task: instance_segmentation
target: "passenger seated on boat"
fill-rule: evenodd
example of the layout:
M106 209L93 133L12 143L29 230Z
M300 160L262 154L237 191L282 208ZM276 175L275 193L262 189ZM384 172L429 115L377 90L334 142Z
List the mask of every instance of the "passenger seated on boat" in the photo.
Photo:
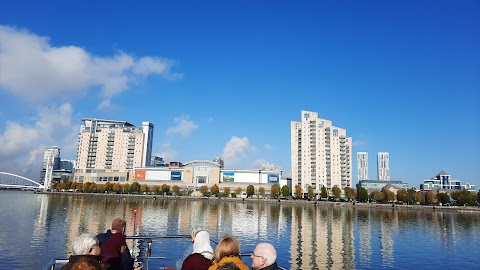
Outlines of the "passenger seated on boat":
M274 246L268 243L259 243L256 247L251 255L252 261L252 268L258 270L279 270L276 260L277 255Z
M193 251L184 261L182 265L181 270L206 270L212 265L213 253L213 249L210 244L210 234L206 231L199 231L195 236L193 244Z
M126 243L125 228L126 230L126 221L120 218L115 218L112 223L112 228L105 233L97 235L99 240L100 240L102 247L100 255L102 256L101 262L111 265L112 270L134 270L134 260L131 256ZM135 270L139 270L143 267L136 267Z
M72 270L74 264L80 260L86 259L95 261L95 262L99 263L101 258L100 255L101 250L99 240L92 234L84 233L74 238L72 242L72 254L69 259L69 262L60 269L65 270ZM111 269L108 265L104 264L100 264L102 270Z
M228 262L218 267L217 270L240 270L240 268L233 262Z
M217 270L219 266L221 266L228 262L233 262L238 267L242 270L249 270L249 267L242 262L240 258L240 248L238 240L234 236L225 235L220 241L217 246L214 254L214 258L213 265L209 267L209 270Z
M193 244L195 240L195 237L198 232L202 230L202 228L197 226L193 228L190 234L191 238L192 245L187 248L184 253L182 258L177 261L176 264L176 269L179 270L182 268L183 261L190 255L193 253Z

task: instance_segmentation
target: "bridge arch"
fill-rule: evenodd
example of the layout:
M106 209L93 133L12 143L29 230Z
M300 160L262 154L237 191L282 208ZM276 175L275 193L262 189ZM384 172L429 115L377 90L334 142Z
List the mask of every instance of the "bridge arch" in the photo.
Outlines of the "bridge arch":
M37 182L28 178L14 174L5 172L0 172L0 187L21 188L44 188L43 184Z

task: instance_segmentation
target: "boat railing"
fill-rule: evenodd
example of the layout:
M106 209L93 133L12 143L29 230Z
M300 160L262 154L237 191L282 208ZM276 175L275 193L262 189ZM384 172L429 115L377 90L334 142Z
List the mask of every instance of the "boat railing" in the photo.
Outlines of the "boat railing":
M138 259L142 260L143 267L142 270L149 270L149 263L150 259L166 259L166 257L159 256L151 257L152 251L152 246L153 240L160 239L171 239L186 238L190 238L190 235L164 235L162 236L126 236L126 240L137 240L137 244L140 241L145 241L146 245L145 258L140 258L137 256L132 256ZM43 270L56 270L60 269L64 265L68 263L68 259L52 259L49 263ZM241 253L240 256L243 257L251 257L252 251L247 253ZM219 243L211 238L211 242L217 244ZM286 270L286 269L280 266L279 265L279 269ZM131 252L134 251L132 247Z

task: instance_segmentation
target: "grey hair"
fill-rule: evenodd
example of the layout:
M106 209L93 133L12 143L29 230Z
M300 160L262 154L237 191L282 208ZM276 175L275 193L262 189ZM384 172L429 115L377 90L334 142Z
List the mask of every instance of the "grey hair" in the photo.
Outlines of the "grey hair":
M84 255L88 254L90 249L97 245L97 239L95 235L93 234L88 233L84 233L74 238L72 242L72 249L73 255Z

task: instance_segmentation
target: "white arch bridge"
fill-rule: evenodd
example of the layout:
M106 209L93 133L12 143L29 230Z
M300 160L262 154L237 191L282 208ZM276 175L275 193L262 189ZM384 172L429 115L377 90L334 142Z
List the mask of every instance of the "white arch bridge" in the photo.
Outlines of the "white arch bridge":
M30 179L17 175L9 173L4 172L0 172L0 188L26 188L41 189L45 189L44 185Z

